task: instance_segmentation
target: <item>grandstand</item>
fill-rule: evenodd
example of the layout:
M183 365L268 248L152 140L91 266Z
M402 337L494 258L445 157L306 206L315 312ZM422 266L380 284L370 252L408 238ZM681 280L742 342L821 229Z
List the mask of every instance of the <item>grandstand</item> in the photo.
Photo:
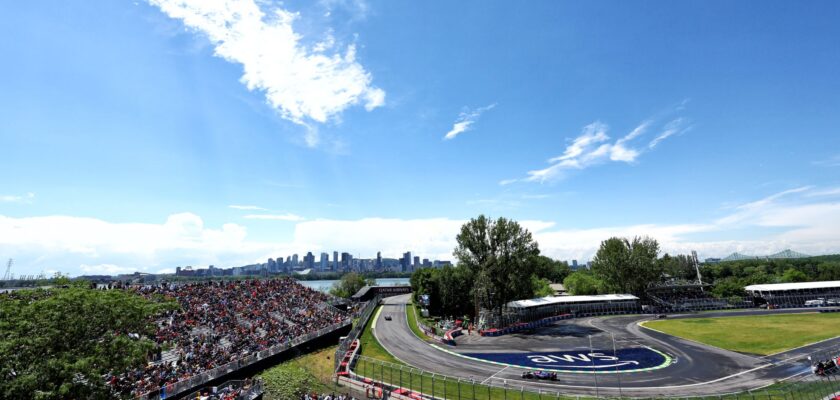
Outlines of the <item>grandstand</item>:
M207 382L290 348L304 340L309 340L339 328L350 323L348 314L328 304L329 295L304 287L291 278L254 280L135 286L125 288L148 298L162 296L175 299L181 308L156 318L156 334L152 339L158 346L145 368L109 375L104 378L114 392L126 396L156 398L156 392L165 393L169 396Z
M549 296L532 299L512 301L507 304L501 316L482 309L478 327L485 328L500 328L516 324L531 322L550 317L562 315L578 316L622 314L636 312L640 310L639 298L629 294L606 294L602 295L566 296Z
M756 260L779 259L789 259L808 258L812 256L805 254L787 249L770 255L762 256L751 256L743 254L737 252L733 253L726 257L721 260L721 262L735 261L746 260Z
M840 281L823 281L821 282L810 282L750 285L745 287L745 291L750 294L756 304L767 304L774 308L783 308L811 306L840 305Z
M725 299L720 299L712 296L710 290L712 285L693 282L682 282L680 283L672 282L667 284L652 286L646 290L646 294L651 303L658 311L665 312L675 312L709 310L716 310L730 308L752 307L752 303L743 301L731 302Z

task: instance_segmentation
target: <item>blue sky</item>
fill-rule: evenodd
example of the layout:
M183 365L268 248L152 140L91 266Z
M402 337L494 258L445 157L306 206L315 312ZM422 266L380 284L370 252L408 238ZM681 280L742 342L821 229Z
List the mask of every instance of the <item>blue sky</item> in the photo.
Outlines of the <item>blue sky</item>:
M449 259L459 224L479 214L514 218L533 231L545 254L562 259L589 259L601 241L613 235L652 235L671 253L697 250L702 257L723 256L735 250L758 255L790 247L811 254L840 253L840 27L840 3L820 0L803 7L793 2L572 2L536 1L527 3L363 1L286 2L154 0L150 1L18 2L0 4L0 54L0 149L0 258L16 258L16 274L58 271L80 273L170 270L179 265L231 266L308 251L350 251L361 257L412 250L418 255Z

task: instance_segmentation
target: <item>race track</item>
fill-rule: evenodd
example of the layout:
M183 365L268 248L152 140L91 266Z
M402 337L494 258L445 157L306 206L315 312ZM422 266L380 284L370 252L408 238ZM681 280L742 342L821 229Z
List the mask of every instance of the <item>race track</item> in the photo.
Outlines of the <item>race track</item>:
M759 388L781 380L809 374L809 365L805 357L813 352L836 349L840 346L840 337L767 357L752 356L716 348L685 340L640 327L637 323L651 318L647 316L621 316L586 318L556 322L558 329L570 329L568 342L562 341L553 336L525 335L507 335L490 341L476 335L459 338L457 346L434 345L419 338L409 328L404 309L410 295L385 298L373 332L384 348L397 358L414 367L448 376L513 387L573 394L611 396L621 394L628 397L685 396L734 393ZM517 366L500 365L465 357L466 354L545 352L569 350L568 343L582 343L591 336L594 340L593 348L604 349L605 356L611 355L613 337L618 348L637 348L648 347L668 355L672 360L669 365L649 371L613 373L558 373L558 382L526 380L520 377L524 369ZM749 315L768 311L746 311L703 314L709 317L724 315ZM696 317L696 314L668 318ZM385 315L391 315L392 321L384 320ZM490 356L499 359L506 359L501 356Z

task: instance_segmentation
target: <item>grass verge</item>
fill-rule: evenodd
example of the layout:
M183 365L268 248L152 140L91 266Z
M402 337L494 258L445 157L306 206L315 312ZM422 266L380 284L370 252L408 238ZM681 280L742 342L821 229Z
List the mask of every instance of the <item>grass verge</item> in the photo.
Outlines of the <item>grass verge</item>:
M781 352L837 336L840 331L840 313L809 313L807 314L790 314L679 319L647 321L644 326L672 335L721 348L739 352L761 355L767 355Z
M409 303L406 308L407 321L412 332L420 338L424 340L429 342L434 341L426 335L417 325L417 320L419 313L415 304Z

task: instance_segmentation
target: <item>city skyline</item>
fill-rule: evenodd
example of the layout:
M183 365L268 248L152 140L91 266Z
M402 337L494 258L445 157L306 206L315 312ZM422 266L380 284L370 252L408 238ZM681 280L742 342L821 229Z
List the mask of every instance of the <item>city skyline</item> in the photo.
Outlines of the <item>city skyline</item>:
M737 252L756 256L791 249L813 255L840 253L840 47L839 3L819 0L806 7L784 2L678 3L657 0L650 4L534 1L512 12L508 4L357 1L169 1L113 2L94 0L82 3L10 2L1 5L0 50L7 62L0 64L0 146L5 149L0 179L0 260L15 259L14 274L172 272L179 265L249 265L279 254L319 255L339 250L361 257L410 253L450 261L461 224L481 214L514 219L532 232L543 254L559 260L589 260L603 239L646 235L659 240L662 252L718 258Z

